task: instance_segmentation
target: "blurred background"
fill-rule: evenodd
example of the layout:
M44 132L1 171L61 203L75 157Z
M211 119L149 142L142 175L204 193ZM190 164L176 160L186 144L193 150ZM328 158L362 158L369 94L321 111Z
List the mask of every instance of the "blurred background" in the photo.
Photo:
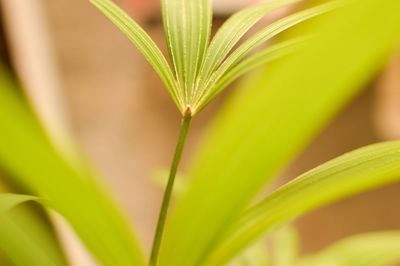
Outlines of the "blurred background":
M154 176L168 167L174 148L180 121L180 115L154 72L123 34L87 1L77 0L1 0L1 27L0 50L2 63L12 70L21 82L33 106L51 134L66 139L73 139L77 141L90 161L99 171L103 181L134 223L142 241L149 249L151 242L163 190L154 180ZM280 182L284 182L317 165L350 150L375 142L400 138L400 56L394 55L386 68L370 84L312 143L283 175ZM400 229L400 214L396 202L400 202L400 185L393 185L342 201L314 212L296 221L304 253L315 251L336 240L352 234L383 229ZM157 0L119 0L115 1L131 14L150 34L165 51L165 46L159 4ZM203 130L228 95L229 90L203 112L194 123L185 155L187 159L200 141ZM233 12L257 0L214 0L215 19L214 24L215 29ZM266 19L273 20L291 10L281 10ZM73 240L69 245L77 245Z

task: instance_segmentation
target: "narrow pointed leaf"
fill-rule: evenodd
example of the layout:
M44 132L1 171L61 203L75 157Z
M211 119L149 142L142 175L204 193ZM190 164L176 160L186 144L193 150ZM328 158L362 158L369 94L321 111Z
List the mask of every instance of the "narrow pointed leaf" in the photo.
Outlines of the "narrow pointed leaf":
M64 216L99 262L103 265L144 265L144 259L126 221L109 197L88 172L83 169L78 169L60 155L50 142L32 114L16 91L14 84L7 77L3 69L0 70L0 166L8 172L15 182L20 184L37 195L46 199L57 212Z
M152 39L136 22L110 0L90 0L93 4L119 28L130 40L144 56L161 78L177 106L182 111L184 106L182 100L179 96L174 76L170 67L164 56Z
M225 22L215 35L207 51L201 70L201 80L198 88L195 94L201 93L204 89L205 82L211 74L222 62L227 56L232 49L247 32L253 26L262 18L271 11L296 2L301 0L274 0L258 5L249 7L236 13Z
M208 98L206 102L202 103L199 107L198 112L202 110L206 105L216 97L219 93L233 82L242 76L259 67L272 61L277 60L294 52L299 48L304 40L304 38L297 38L297 39L285 41L274 45L246 59L228 71L221 78L216 85L212 88L211 93Z
M327 265L344 266L386 265L395 265L400 262L400 231L388 231L382 232L366 233L346 238L335 243L326 248L322 251L316 254L308 256L304 258L294 265L299 266L323 266Z
M260 203L248 211L232 228L227 231L227 237L220 248L214 254L212 259L221 262L231 257L263 234L272 230L275 226L282 224L314 209L354 194L400 180L400 142L388 142L369 146L346 154L320 166L302 175L273 193Z
M162 5L164 24L168 45L174 64L182 94L184 95L185 103L189 103L189 97L192 91L197 75L200 64L202 62L205 51L208 45L211 28L211 22L212 16L210 0L193 0L189 1L175 0L162 0Z
M258 32L248 40L237 48L218 68L207 81L204 86L207 89L205 94L201 95L198 99L197 104L201 105L205 102L209 102L210 98L215 94L215 85L222 76L230 69L236 65L245 57L261 45L265 43L272 38L286 30L300 23L317 16L332 10L338 7L338 2L334 1L315 7L305 10L299 12L281 19L271 24ZM196 104L195 108L197 108Z
M160 256L160 265L192 265L201 264L209 255L222 236L224 230L234 223L259 192L276 177L278 172L292 160L329 121L336 114L350 101L377 72L381 68L400 39L400 2L396 0L387 0L383 6L381 0L353 0L349 4L330 13L316 21L311 21L297 36L315 36L312 42L306 42L302 49L265 70L237 90L209 129L192 164L187 171L187 175L191 180L187 192L176 202L176 206L169 219Z

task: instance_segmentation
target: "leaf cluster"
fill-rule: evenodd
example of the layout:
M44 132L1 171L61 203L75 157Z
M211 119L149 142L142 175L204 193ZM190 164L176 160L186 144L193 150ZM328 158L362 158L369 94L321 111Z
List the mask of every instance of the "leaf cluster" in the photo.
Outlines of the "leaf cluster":
M258 51L260 47L282 32L302 22L331 10L339 5L338 1L332 2L301 11L281 19L259 30L242 43L238 44L254 25L272 11L300 1L301 0L274 0L251 6L238 12L228 19L211 40L212 12L210 0L179 1L175 0L161 0L164 25L169 54L172 61L172 67L150 36L131 18L122 10L110 0L89 0L96 6L117 26L121 29L144 56L158 74L182 114L189 112L193 116L201 110L231 83L254 68L284 56L292 52L304 38L297 38L285 41L268 48Z

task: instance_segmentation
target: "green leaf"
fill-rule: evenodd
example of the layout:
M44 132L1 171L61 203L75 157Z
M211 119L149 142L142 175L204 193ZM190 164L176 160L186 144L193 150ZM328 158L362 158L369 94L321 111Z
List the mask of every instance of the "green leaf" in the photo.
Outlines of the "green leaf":
M144 265L144 260L127 222L110 198L98 184L86 169L77 169L66 160L60 154L52 145L45 135L30 111L23 102L20 96L16 94L14 85L6 76L4 69L0 69L0 166L11 174L14 182L18 183L39 196L46 199L52 208L64 216L99 262L103 265Z
M349 266L382 265L393 265L400 262L400 231L388 231L382 232L366 233L346 238L337 242L320 252L304 258L298 263L294 265L303 266Z
M152 39L148 35L136 22L110 0L90 0L93 4L109 18L130 40L144 56L158 74L162 80L177 106L183 112L185 107L179 93L175 80L174 75L169 65L164 56Z
M198 71L208 45L211 28L212 14L210 0L193 0L189 1L175 0L162 0L162 7L164 24L168 46L173 60L178 79L179 86L185 102L187 105L197 77Z
M265 49L246 59L225 73L214 87L211 94L209 96L207 101L202 104L200 108L202 108L205 106L211 101L224 89L229 85L240 77L257 68L272 61L277 60L285 56L289 55L298 50L305 38L297 38L295 39L281 42Z
M265 233L271 231L275 226L286 222L314 209L353 194L400 180L400 142L389 142L365 147L341 156L306 173L279 189L247 212L226 233L227 237L223 242L222 247L215 251L214 258L218 260L232 256Z
M205 83L218 66L222 63L232 49L252 26L253 26L263 17L270 12L281 7L300 1L301 0L274 0L267 3L251 6L236 13L226 21L218 31L211 42L201 68L200 75L201 80L193 96L195 98L206 90Z
M38 215L33 211L25 207L16 206L28 201L36 200L37 198L32 196L0 193L0 252L8 258L15 265L25 266L26 265L38 265L36 266L47 265L62 266L67 265L65 258L61 251L59 244L49 226L42 217Z
M294 55L282 59L276 64L244 84L242 89L237 90L210 128L192 164L188 169L187 174L192 180L187 192L179 199L168 223L161 251L161 265L195 265L205 260L223 235L223 231L235 221L254 198L276 175L284 166L288 164L348 101L353 98L381 67L400 38L400 1L389 0L383 5L381 0L354 0L347 5L330 13L316 21L311 21L307 28L303 29L297 36L314 36L313 41L308 42Z
M338 7L338 1L334 1L304 10L281 19L273 23L261 30L237 48L218 68L210 77L203 86L207 88L206 93L201 96L196 103L194 109L202 109L202 107L212 99L211 96L216 94L217 87L215 85L227 71L236 65L245 57L261 45L277 35L290 28L300 23L317 16L332 10Z

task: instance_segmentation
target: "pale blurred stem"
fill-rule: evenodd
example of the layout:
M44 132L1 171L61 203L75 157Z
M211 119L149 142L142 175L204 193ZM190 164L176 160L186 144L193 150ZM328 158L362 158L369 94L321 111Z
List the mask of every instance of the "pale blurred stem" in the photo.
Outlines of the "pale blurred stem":
M170 170L167 186L164 194L155 234L154 238L153 243L149 265L152 266L156 266L158 263L158 256L161 243L163 235L164 229L169 207L174 185L175 179L180 162L187 135L190 125L192 118L190 108L187 108L185 114L182 119L181 127L179 136Z

